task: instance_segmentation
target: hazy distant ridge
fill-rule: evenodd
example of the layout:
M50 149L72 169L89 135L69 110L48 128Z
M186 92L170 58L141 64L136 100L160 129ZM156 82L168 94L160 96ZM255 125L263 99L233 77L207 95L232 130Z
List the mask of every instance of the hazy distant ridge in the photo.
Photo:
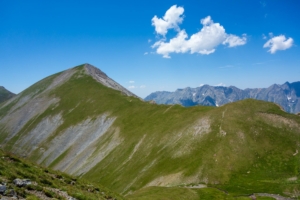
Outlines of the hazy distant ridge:
M211 106L220 106L232 102L245 99L250 98L272 102L276 103L283 107L284 110L291 113L296 113L300 112L300 82L296 82L292 83L287 82L281 85L274 84L267 88L263 88L247 89L243 90L233 86L228 87L218 86L213 86L205 85L200 87L194 88L188 87L184 89L178 89L174 92L159 91L152 93L144 99L148 101L153 100L159 104L180 104L184 106L204 105Z

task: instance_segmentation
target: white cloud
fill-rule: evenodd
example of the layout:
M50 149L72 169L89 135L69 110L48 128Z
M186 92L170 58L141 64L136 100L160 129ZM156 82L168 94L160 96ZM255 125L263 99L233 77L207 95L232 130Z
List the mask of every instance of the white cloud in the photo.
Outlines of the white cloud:
M132 86L127 87L130 89L132 89L136 88L136 87L132 85Z
M271 31L269 34L269 37L272 37L270 38L274 37L273 33Z
M210 16L207 16L206 18L199 20L203 27L198 33L192 34L190 38L189 37L185 30L180 30L178 26L179 23L170 23L176 25L170 26L165 25L161 26L155 25L156 32L164 36L169 28L167 27L175 28L179 32L176 36L168 41L164 38L158 41L152 45L152 48L156 48L156 53L163 55L164 58L170 58L170 53L186 53L190 52L191 54L196 53L207 55L215 52L215 49L219 44L228 45L228 47L233 47L243 45L247 43L247 39L245 34L241 37L231 34L227 34L223 26L218 23L214 23ZM182 23L182 18L179 16L183 14L184 9L181 7L172 6L167 12L164 19L170 10L179 9L181 8L180 12L177 12L177 15L174 15L176 20L172 20L178 22ZM161 20L155 16L152 20L152 24L154 24L154 19ZM160 23L163 24L163 22Z
M140 88L142 88L142 89L147 87L145 85L141 85Z
M228 44L229 47L233 47L242 45L246 44L247 39L245 34L244 33L242 38L241 38L237 36L231 34L229 35L228 35L225 41L224 40L222 44Z
M150 39L148 39L148 43L151 43L153 41Z
M224 83L220 83L214 86L221 86L225 87L226 85Z
M156 16L155 15L152 19L152 25L156 27L155 28L156 33L161 35L164 36L167 34L168 30L168 29L172 29L179 30L179 28L178 24L182 23L183 19L182 13L183 15L184 9L181 7L177 7L177 5L173 5L170 9L168 9L163 17L164 18L159 18Z
M260 1L260 5L261 3L262 7L266 7L266 5L267 5L265 1Z
M265 41L267 38L268 37L264 34L262 34L262 37Z
M220 69L230 68L234 68L234 66L233 65L225 65L227 66L222 66L218 68Z
M204 25L209 25L213 23L213 22L210 16L205 17L207 18L201 19L200 23Z
M130 83L131 84L135 83L136 82L132 80L128 82Z
M272 54L279 50L285 50L291 48L293 44L293 39L291 37L288 39L283 35L279 35L281 36L277 36L273 37L266 42L263 47L266 48L271 48L267 51L270 52Z
M144 55L148 55L148 52L145 52Z

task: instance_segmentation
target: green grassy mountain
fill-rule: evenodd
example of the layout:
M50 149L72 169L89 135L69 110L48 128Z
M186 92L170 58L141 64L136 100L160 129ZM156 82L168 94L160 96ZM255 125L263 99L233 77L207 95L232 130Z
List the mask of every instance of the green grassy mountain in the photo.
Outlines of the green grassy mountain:
M5 101L13 97L14 96L16 95L12 93L6 89L2 86L0 86L0 104Z
M8 101L0 105L0 140L1 148L37 163L105 186L123 195L129 199L185 199L250 199L250 195L258 193L278 194L284 196L296 197L300 195L300 153L300 117L283 111L276 104L255 100L244 100L217 107L196 106L187 108L179 105L155 105L141 100L91 65L85 64L43 79ZM261 197L266 200L271 197Z

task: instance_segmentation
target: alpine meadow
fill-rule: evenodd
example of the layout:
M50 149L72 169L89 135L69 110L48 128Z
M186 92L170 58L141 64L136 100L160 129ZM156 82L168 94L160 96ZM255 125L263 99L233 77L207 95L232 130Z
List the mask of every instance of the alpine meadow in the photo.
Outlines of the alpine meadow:
M275 194L282 197L299 198L300 188L299 180L300 162L299 148L300 144L300 119L298 115L286 113L276 104L257 100L249 99L227 104L220 107L199 106L185 107L178 105L158 105L152 102L146 102L136 96L111 79L100 70L88 64L85 64L50 76L36 83L16 96L0 105L0 141L2 149L38 164L103 186L122 195L127 199L251 199L253 195L260 199L272 198L263 196L267 194Z

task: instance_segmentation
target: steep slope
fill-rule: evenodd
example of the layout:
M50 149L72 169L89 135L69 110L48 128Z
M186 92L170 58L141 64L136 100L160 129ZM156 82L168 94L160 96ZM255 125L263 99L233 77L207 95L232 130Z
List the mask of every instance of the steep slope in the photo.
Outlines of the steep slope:
M13 93L12 93L6 89L2 86L0 86L0 104L5 101L13 97L14 96L16 95Z
M138 98L140 98L134 94L110 78L103 72L99 69L89 64L87 64L85 65L86 73L89 75L99 82L105 86L106 86L113 89L121 91L124 94L128 96L132 96Z
M119 200L124 198L117 194L100 185L91 184L91 182L84 181L63 173L39 166L13 155L4 153L0 148L0 199L29 199L33 200L42 199L46 200L51 199L61 199L76 200L74 199L82 200L86 199L95 200Z
M235 195L247 195L253 193L265 192L293 196L300 190L299 182L300 158L298 153L300 145L300 117L286 113L275 104L254 100L245 100L228 104L218 108L212 107L196 106L187 108L177 105L157 105L144 102L130 94L126 94L121 87L107 87L91 74L90 65L86 64L48 77L37 83L4 104L0 105L0 144L3 149L25 157L40 164L105 185L109 188L126 195L141 191L152 186L172 187L176 190L182 190L177 186L196 186L200 184L224 190Z
M148 101L154 100L157 104L179 104L185 106L203 105L214 106L220 106L228 103L250 98L272 102L279 104L286 111L292 113L296 113L300 112L300 82L296 82L292 83L287 82L282 85L274 84L268 88L252 89L248 89L242 90L237 88L233 86L228 87L218 86L212 86L206 85L196 88L191 88L179 89L174 92L155 92L146 97L145 100Z

